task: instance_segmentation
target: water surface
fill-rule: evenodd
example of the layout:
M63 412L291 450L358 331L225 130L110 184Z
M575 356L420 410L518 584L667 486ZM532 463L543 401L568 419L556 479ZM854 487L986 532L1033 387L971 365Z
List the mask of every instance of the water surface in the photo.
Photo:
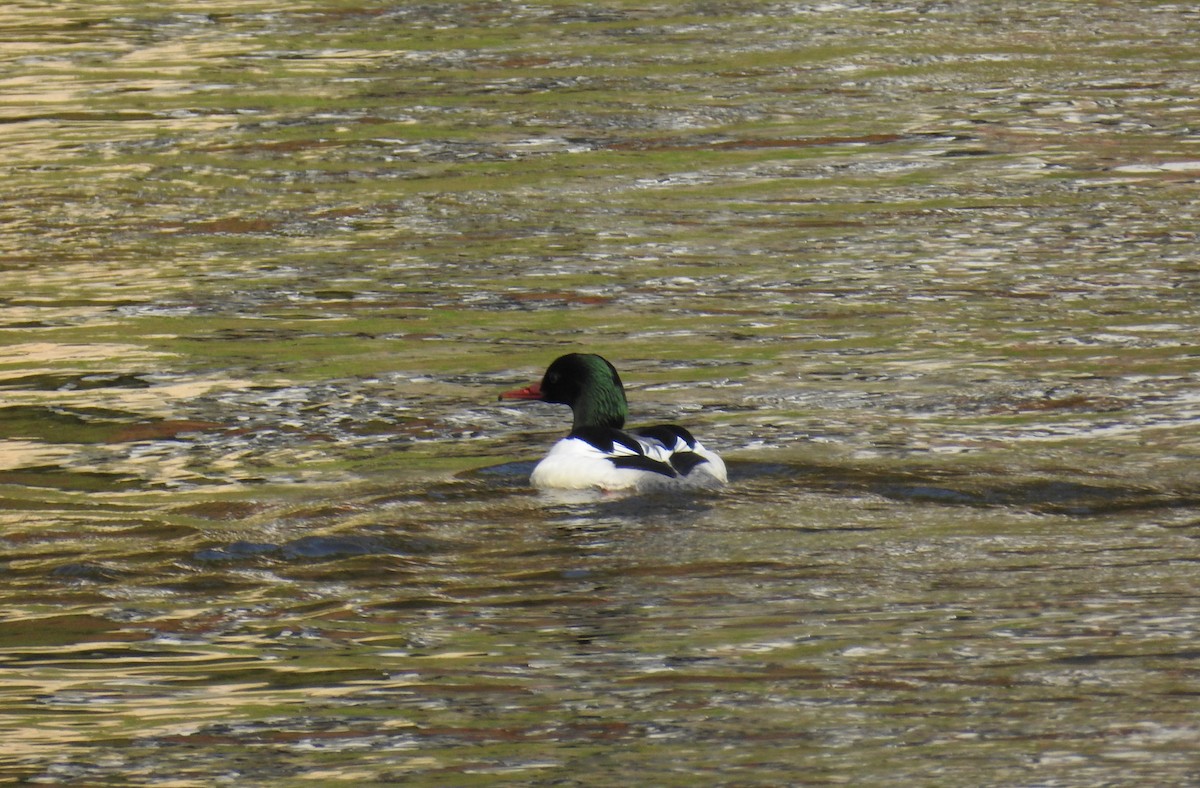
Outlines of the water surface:
M724 784L1168 785L1198 780L1200 392L1197 213L1200 15L1184 3L802 3L284 4L250 3L10 5L0 12L0 140L5 197L0 208L0 682L1 776L37 784ZM495 402L497 392L533 380L558 353L583 349L609 356L627 381L635 420L684 422L728 458L732 485L719 495L562 502L527 489L529 466L568 424L562 408Z

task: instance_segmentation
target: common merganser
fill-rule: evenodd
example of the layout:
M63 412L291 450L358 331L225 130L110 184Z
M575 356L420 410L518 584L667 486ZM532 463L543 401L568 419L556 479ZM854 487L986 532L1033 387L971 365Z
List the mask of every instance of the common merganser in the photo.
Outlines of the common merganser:
M621 379L612 364L599 355L573 353L561 356L549 366L540 382L500 394L500 399L530 400L569 405L574 416L570 434L557 442L533 470L531 477L532 486L542 489L632 491L671 488L717 488L728 482L725 464L718 455L705 448L689 431L677 425L659 425L626 431L622 430L629 412Z

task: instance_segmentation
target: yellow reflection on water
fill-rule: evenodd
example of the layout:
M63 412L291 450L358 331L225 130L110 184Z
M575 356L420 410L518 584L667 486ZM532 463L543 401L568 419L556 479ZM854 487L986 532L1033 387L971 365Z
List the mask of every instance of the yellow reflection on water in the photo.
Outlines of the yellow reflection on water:
M33 364L53 364L65 362L84 362L101 361L106 363L125 359L146 361L163 355L135 345L115 343L88 343L24 342L0 348L0 365L21 365L22 374L26 375L49 371L45 369L40 370Z
M72 447L57 445L50 445L39 442L23 440L0 440L0 470L11 470L15 469L61 462L70 457L75 452Z

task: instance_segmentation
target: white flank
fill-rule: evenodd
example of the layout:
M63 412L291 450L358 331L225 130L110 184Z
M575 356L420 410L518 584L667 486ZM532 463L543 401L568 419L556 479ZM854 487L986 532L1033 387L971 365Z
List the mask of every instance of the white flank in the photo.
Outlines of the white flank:
M610 461L610 457L633 456L637 454L616 442L611 452L603 451L578 438L566 438L557 442L546 456L535 468L531 476L531 483L535 488L572 490L595 489L610 491L646 490L668 488L716 488L727 482L726 468L721 458L698 443L691 450L681 441L669 449L656 441L638 440L646 457L668 464L674 451L693 451L708 460L694 468L687 476L672 477L642 469L617 467Z

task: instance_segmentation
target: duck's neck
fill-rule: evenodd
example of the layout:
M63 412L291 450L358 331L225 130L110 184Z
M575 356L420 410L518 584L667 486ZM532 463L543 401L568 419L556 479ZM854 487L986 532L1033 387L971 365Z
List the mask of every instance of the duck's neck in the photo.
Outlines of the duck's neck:
M588 427L606 427L619 429L624 426L628 413L625 395L621 389L610 386L593 387L593 388L583 391L572 405L573 421L573 430Z

